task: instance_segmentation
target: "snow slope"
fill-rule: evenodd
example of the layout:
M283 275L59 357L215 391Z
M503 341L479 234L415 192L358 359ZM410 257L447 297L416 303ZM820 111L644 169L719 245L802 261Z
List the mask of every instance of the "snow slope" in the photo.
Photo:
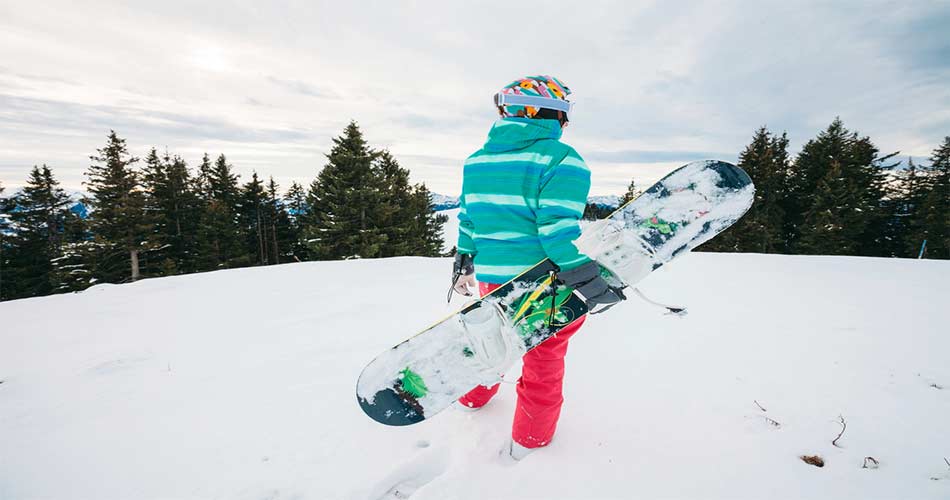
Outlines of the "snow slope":
M950 498L950 391L949 334L950 263L889 259L689 254L645 280L643 289L656 300L687 304L691 313L683 319L668 316L636 299L592 319L571 343L560 432L549 447L513 464L499 456L513 412L514 388L506 385L490 405L478 413L449 412L414 427L386 428L363 416L354 398L354 384L364 364L383 350L449 311L444 302L449 259L414 258L294 264L148 280L121 286L102 285L77 294L0 303L0 498L183 499L400 498L424 499L617 498ZM820 454L827 462L823 469L802 463L802 454ZM848 425L836 448L830 443L840 431L839 414ZM880 461L878 469L861 469L867 455Z

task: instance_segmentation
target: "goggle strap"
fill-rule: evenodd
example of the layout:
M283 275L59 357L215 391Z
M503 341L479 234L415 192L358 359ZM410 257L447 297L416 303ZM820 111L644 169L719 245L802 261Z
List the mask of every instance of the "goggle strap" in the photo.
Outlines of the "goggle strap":
M550 109L571 113L573 106L573 102L557 99L538 96L532 96L524 95L499 93L495 95L495 104L498 106L514 105L519 106L527 106Z

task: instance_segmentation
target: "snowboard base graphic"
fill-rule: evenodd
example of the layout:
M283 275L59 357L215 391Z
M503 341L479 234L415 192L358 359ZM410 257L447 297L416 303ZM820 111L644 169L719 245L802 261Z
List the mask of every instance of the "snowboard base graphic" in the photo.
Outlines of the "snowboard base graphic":
M498 381L498 374L486 371L483 359L499 346L484 339L501 335L508 347L514 346L519 354L530 350L588 312L585 300L557 281L558 266L547 258L487 295L466 305L455 313L379 355L363 369L357 384L357 399L364 412L374 420L387 425L400 426L418 423L438 413L477 385L490 385ZM689 163L671 173L606 218L589 225L575 243L581 251L595 259L602 268L602 276L617 287L633 285L654 270L715 236L739 219L753 203L754 188L748 175L736 166L718 160Z

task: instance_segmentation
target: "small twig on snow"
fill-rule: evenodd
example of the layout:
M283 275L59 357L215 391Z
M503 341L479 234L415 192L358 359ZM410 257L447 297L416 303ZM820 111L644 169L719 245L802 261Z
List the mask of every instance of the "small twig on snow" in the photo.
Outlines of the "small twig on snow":
M949 468L950 466L950 460L949 460L945 457L944 459L948 466Z
M759 407L761 411L766 412L767 410L760 404L759 404L757 400L754 400L754 403Z
M837 441L841 438L845 431L846 427L846 423L843 417L844 416L839 415L839 422L842 426L842 430L841 431L838 435L832 442L833 446L841 448L842 447L837 444Z
M770 424L775 427L777 428L781 427L781 424L777 421L766 416L762 417Z
M872 457L868 456L869 457L865 457L864 462L862 468L868 469L868 468L872 469L876 469L879 465L879 461ZM869 463L871 464L869 468Z

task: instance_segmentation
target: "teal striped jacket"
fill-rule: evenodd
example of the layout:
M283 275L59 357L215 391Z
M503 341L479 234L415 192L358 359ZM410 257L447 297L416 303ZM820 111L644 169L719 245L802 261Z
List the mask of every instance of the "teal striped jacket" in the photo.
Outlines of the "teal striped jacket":
M459 219L458 252L474 255L477 281L492 283L504 283L547 257L563 269L571 269L591 260L579 252L571 242L580 235L579 221L583 214L590 186L590 171L582 159L573 148L559 141L562 129L556 120L505 118L495 123L483 148L470 156L465 162Z

